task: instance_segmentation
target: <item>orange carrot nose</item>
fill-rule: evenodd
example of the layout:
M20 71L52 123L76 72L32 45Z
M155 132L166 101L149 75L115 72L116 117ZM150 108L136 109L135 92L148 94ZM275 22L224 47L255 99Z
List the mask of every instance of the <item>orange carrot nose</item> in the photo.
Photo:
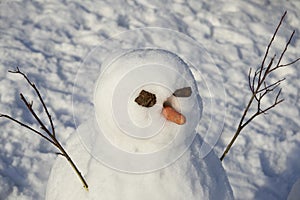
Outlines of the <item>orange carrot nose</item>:
M186 120L185 116L178 112L176 110L169 106L167 106L163 108L162 111L163 116L168 120L173 122L179 125L183 125L186 121Z

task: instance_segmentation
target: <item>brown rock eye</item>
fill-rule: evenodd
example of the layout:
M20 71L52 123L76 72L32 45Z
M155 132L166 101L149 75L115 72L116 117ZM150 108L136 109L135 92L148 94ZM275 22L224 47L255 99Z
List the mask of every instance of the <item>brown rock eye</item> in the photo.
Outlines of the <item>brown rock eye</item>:
M147 107L151 107L156 104L156 98L155 94L153 94L147 91L143 90L142 90L139 95L135 100L136 103L142 106Z

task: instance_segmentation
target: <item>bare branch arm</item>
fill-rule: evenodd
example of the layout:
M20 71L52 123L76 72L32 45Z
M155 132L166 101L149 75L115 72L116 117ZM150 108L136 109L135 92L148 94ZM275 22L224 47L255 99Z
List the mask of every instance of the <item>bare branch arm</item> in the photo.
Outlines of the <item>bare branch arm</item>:
M277 66L279 67L285 67L293 64L299 61L300 59L300 58L297 59L289 63L282 65Z
M18 67L16 67L18 68L14 71L9 70L10 74L11 73L21 74L26 80L32 88L33 88L37 95L46 113L50 123L52 131L53 136L55 136L55 130L51 115L50 115L46 105L45 104L43 98L42 98L40 93L36 86L35 85L35 84L30 81L28 77L24 73L20 71ZM49 133L51 134L50 131Z
M57 139L55 134L54 125L51 116L48 111L47 107L39 91L35 85L35 84L31 82L27 76L27 75L22 72L21 72L18 67L17 70L13 71L8 71L12 73L20 74L26 79L28 83L34 90L40 101L40 102L43 106L44 110L46 113L48 117L49 121L51 125L52 132L47 128L40 118L33 109L32 104L33 106L33 102L28 102L22 93L20 93L21 100L23 101L27 108L40 126L41 126L41 128L49 137L46 136L40 132L8 115L0 114L0 117L3 117L8 119L32 131L40 136L45 139L59 149L60 152L57 154L64 156L72 167L80 179L82 183L84 188L88 191L88 185L81 173L71 158Z
M271 72L281 67L285 67L282 65L280 65L282 59L285 53L286 52L289 45L295 33L295 30L294 30L291 35L287 43L286 44L284 49L283 52L282 52L280 57L277 63L276 67L275 67L271 70L269 71Z
M284 99L280 99L281 88L277 94L277 95L273 104L264 109L262 107L262 99L269 94L279 87L280 83L286 79L284 78L267 85L266 79L270 76L270 73L282 67L285 67L293 64L300 60L299 58L285 65L281 65L280 63L296 31L293 31L280 56L276 65L272 68L276 55L276 54L271 58L269 64L265 68L265 63L269 53L270 48L285 17L287 12L285 12L281 18L279 24L278 24L274 33L268 45L261 64L252 77L251 70L249 70L248 77L248 82L251 93L251 97L243 113L238 125L236 132L220 158L221 162L227 154L240 133L243 129L245 127L253 120L257 117L262 114L266 114L266 112L272 109L276 106L284 101ZM253 114L247 119L246 118L251 106L255 101L257 105L257 111Z
M265 85L265 87L257 91L257 93L260 93L264 91L270 92L272 91L280 85L280 83L284 81L286 79L284 78L281 79L269 85Z
M33 109L32 108L32 104L27 101L25 97L24 97L22 93L20 93L21 100L23 101L27 108L39 124L41 126L42 130L44 130L52 139L53 137L53 136L48 130L45 126L43 122L41 120L37 115Z
M3 117L8 119L24 127L37 134L48 141L49 142L55 146L57 145L51 140L40 132L31 127L20 121L8 115L4 114L0 114L0 117Z
M281 25L287 13L287 12L286 10L280 20L279 24L278 24L274 33L267 47L267 49L264 56L261 66L261 70L259 75L259 79L258 79L260 83L261 79L262 71L264 67L264 64L269 53L270 48Z

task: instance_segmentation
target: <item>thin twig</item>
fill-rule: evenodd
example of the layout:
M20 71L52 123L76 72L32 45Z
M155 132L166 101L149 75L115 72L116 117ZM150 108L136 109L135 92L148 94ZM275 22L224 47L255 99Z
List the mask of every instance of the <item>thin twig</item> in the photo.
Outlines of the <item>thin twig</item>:
M21 74L31 87L33 88L37 95L41 104L43 105L44 110L46 113L48 117L51 127L51 131L47 128L40 118L36 113L33 108L33 101L30 102L26 100L26 99L22 93L20 93L21 100L22 100L31 114L35 119L40 126L43 131L48 135L48 137L43 134L39 131L12 117L8 115L2 114L0 114L0 118L3 117L8 119L32 131L40 136L45 139L57 148L60 152L56 154L64 156L65 157L76 173L80 179L82 183L84 188L88 191L88 185L81 173L71 158L63 147L57 139L56 136L53 121L45 103L39 91L35 85L35 84L31 82L27 76L27 75L20 71L18 67L15 71L9 71L10 73Z
M297 59L287 64L281 65L278 66L280 67L285 67L293 64L299 61L300 59L300 58Z
M257 91L257 93L263 92L264 91L268 91L268 92L272 91L277 87L281 84L280 83L284 81L286 79L284 78L281 79L269 85L265 85L265 87Z
M233 137L220 158L221 162L227 154L237 138L240 133L243 129L245 127L253 120L257 117L262 114L266 114L270 110L278 105L284 101L284 99L280 99L281 89L280 89L276 96L274 103L266 108L262 109L262 99L269 94L279 87L279 85L286 79L284 78L270 84L267 84L267 79L273 71L277 70L282 67L286 67L295 63L300 60L299 58L287 64L283 65L280 64L281 61L286 52L295 33L295 31L293 31L280 56L276 65L272 69L276 55L276 54L271 58L266 68L265 66L266 58L268 57L269 51L277 33L285 17L287 12L285 12L281 18L279 23L276 28L276 29L268 45L261 64L259 68L257 69L252 78L252 69L250 68L248 75L248 82L251 93L251 97L244 111L240 120L236 131ZM253 114L245 121L247 115L254 101L257 105L257 111Z
M65 157L65 155L59 152L55 152L56 155L59 155Z
M270 71L273 71L279 68L279 67L283 67L284 66L280 66L281 61L285 53L286 52L289 45L295 33L295 30L294 30L291 35L287 43L286 44L284 49L283 52L282 52L277 64L276 67L275 67Z
M252 93L253 95L254 93L254 89L252 84L251 86L251 74L252 68L249 69L248 78L248 84L250 89Z
M267 47L267 49L264 56L261 66L261 69L263 69L265 61L269 53L269 50L274 40L281 25L283 20L285 17L287 13L287 12L286 10L281 18L279 23L278 26L277 26L275 31ZM259 81L261 80L261 76L262 70L259 75Z
M41 103L46 113L50 123L52 131L53 136L55 136L55 130L52 119L51 115L50 115L46 105L39 91L35 85L35 84L31 82L27 76L22 72L20 71L18 67L16 67L18 68L14 71L9 70L10 73L14 73L21 74L26 80L29 84L34 90L38 96Z
M55 146L57 145L51 140L40 132L33 128L18 120L8 115L4 114L0 114L0 117L3 117L8 119L28 129L31 131L32 131L48 141L49 142L53 144Z
M37 115L33 109L30 103L28 103L28 102L22 93L20 93L21 100L23 101L27 108L39 124L40 125L42 130L43 130L51 137L52 135L45 126L44 124L41 120Z

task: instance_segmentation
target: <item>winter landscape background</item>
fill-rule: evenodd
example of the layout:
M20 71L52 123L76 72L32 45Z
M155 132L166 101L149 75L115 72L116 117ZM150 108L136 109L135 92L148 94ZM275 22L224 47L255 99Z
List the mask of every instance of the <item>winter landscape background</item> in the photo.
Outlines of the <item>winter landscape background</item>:
M64 145L75 130L75 125L73 120L72 101L73 84L78 68L89 52L104 40L121 32L150 26L167 28L184 33L203 45L214 60L222 74L227 98L223 102L226 108L226 117L223 132L214 150L219 157L233 135L242 111L250 96L247 81L248 67L257 67L260 63L266 47L284 11L288 11L287 17L276 39L271 54L281 51L292 31L296 29L296 34L282 63L287 63L299 57L300 43L300 1L295 0L283 1L278 0L220 1L186 1L182 0L158 1L143 0L139 1L123 1L119 0L109 1L66 1L62 0L46 1L0 1L0 112L10 114L30 124L36 123L26 110L19 97L20 91L32 98L33 93L20 77L6 72L18 66L37 84L53 116L59 138ZM243 131L223 163L225 169L236 199L286 199L293 185L300 176L300 163L299 159L300 145L300 80L300 63L274 73L274 81L286 76L286 81L282 84L285 101L266 116L262 116ZM0 199L44 199L49 175L56 158L54 150L49 144L38 137L4 119L0 119ZM42 111L40 106L37 111Z

